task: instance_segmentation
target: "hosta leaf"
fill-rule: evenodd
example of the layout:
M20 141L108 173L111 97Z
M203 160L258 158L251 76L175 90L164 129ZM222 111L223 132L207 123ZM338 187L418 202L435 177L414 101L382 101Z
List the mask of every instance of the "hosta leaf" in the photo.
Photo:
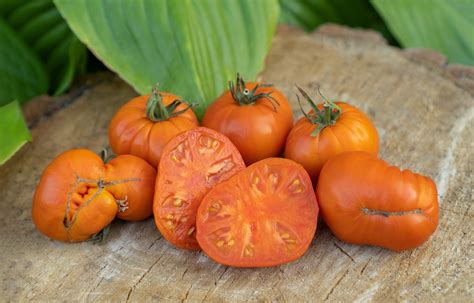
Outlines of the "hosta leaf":
M451 62L474 65L474 1L470 0L454 0L450 1L442 0L372 0L372 2L387 23L394 35L404 47L416 47L431 48L439 51L447 55Z
M198 101L197 115L202 115L207 105L227 87L227 81L234 78L237 71L241 72L248 80L252 80L263 67L264 58L269 48L278 17L279 6L276 0L223 0L219 1L211 0L194 1L190 0L118 0L114 1L98 0L55 0L57 7L76 35L111 69L115 71L141 94L149 93L153 84L159 81L161 89L173 92L191 101Z
M36 55L21 41L13 30L0 18L0 106L17 99L21 103L34 96L42 94L46 92L48 88L48 77L44 69Z
M70 30L51 0L37 0L33 1L27 0L4 0L3 6L0 6L0 16L4 17L6 21L16 32L31 49L39 56L49 75L50 79L50 93L57 95L65 91L70 85L75 75L84 70L85 66L87 51L86 47L81 44Z
M315 28L323 23L330 22L356 27L370 28L381 32L390 42L394 42L392 37L386 28L381 18L370 4L369 0L353 0L349 1L345 0L279 0L281 8L280 22L298 26L307 31L313 31Z
M0 165L4 163L8 159L27 142L31 140L31 136L26 125L18 102L14 101L0 107Z

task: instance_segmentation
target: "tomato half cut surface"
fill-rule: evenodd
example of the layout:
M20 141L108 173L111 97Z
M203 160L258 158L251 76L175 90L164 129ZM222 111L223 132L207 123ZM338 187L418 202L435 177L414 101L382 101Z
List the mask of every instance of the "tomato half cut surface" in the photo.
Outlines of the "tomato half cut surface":
M213 186L229 178L246 167L237 149L226 136L208 128L200 127L182 133L173 138L164 149L159 166L155 190L153 210L157 227L166 239L178 247L188 249L199 249L199 245L196 239L196 229L195 225L196 213L203 197Z
M316 230L318 211L318 206L309 176L302 166L291 160L279 158L268 158L253 164L227 181L216 186L205 196L198 211L196 223L197 227L197 239L202 248L210 258L222 264L239 267L266 267L286 263L296 259L303 255L310 245Z

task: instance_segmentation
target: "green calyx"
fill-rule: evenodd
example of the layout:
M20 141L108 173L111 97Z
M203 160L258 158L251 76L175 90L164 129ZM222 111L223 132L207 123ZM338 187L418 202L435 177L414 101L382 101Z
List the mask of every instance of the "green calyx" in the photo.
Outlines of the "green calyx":
M146 110L146 115L150 120L155 122L164 121L170 118L178 116L193 107L196 104L190 104L185 108L181 110L175 112L177 107L185 102L180 99L176 99L169 104L165 106L162 100L162 96L158 89L158 83L152 87L152 93L149 98L147 103Z
M313 124L317 126L315 130L311 134L311 136L317 136L321 130L328 126L334 125L339 117L342 111L341 107L329 100L324 97L320 91L318 86L318 91L325 101L322 109L319 109L315 103L304 90L297 86L297 88L302 96L307 100L313 110L311 113L307 113L303 110L300 99L296 94L301 111L308 120Z
M232 96L235 101L240 105L251 105L255 103L259 99L264 98L269 100L275 112L277 112L277 108L281 104L270 94L274 93L271 91L267 93L257 93L258 88L263 87L272 87L272 84L258 84L251 90L246 88L245 82L238 72L237 74L235 86L233 81L229 81L229 89Z

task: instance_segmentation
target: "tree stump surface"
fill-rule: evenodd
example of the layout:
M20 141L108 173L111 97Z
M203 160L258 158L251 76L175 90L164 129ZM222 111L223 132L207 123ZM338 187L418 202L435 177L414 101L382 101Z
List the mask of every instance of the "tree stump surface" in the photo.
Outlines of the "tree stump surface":
M58 154L68 149L85 147L97 151L107 144L107 126L115 110L136 94L131 87L110 73L94 75L68 95L57 98L41 98L29 103L24 109L32 131L33 142L26 145L0 169L0 277L0 299L5 300L27 300L132 301L139 302L157 300L161 302L190 301L330 301L383 302L404 300L425 302L440 301L474 301L472 177L473 164L474 70L464 66L447 64L445 57L435 52L423 50L402 50L390 46L376 33L326 24L310 35L288 27L280 27L274 39L261 79L278 87L290 98L296 116L300 116L296 101L294 83L306 89L310 95L317 96L318 84L327 97L347 101L359 107L374 120L381 138L381 157L390 163L428 176L436 181L440 197L440 221L438 229L428 242L414 250L398 253L375 247L350 245L336 239L323 224L319 224L316 236L306 254L297 261L277 267L260 269L239 269L219 265L207 258L203 252L191 252L174 248L163 239L151 219L135 223L115 221L105 242L100 244L91 243L67 244L47 239L36 230L31 219L31 202L35 187L44 168Z

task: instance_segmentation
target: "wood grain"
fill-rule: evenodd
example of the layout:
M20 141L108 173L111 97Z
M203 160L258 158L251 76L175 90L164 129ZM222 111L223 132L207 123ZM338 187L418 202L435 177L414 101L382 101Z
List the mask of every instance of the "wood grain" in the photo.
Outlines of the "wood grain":
M48 107L48 116L35 120L32 131L34 142L27 145L0 169L0 277L0 300L23 301L27 300L132 301L137 302L159 300L163 302L190 301L330 301L383 302L407 300L424 302L441 301L467 302L474 300L473 251L473 218L472 197L474 90L472 69L460 66L449 66L443 56L420 50L403 51L389 46L375 33L328 25L310 35L290 28L282 27L275 38L261 78L281 88L295 106L294 83L302 86L315 96L318 84L327 97L348 101L364 110L374 121L381 135L381 157L394 164L432 177L437 183L440 195L440 225L434 236L424 245L412 251L396 253L380 248L350 245L337 240L323 224L319 224L316 236L308 252L299 260L279 267L260 269L236 269L215 264L201 252L191 252L175 249L162 238L151 219L136 223L114 222L107 240L104 244L65 244L49 240L36 231L31 220L31 201L34 189L43 169L59 153L69 148L86 147L98 152L107 142L107 125L115 110L135 94L130 87L113 75L102 75L78 94L72 93L64 106Z

